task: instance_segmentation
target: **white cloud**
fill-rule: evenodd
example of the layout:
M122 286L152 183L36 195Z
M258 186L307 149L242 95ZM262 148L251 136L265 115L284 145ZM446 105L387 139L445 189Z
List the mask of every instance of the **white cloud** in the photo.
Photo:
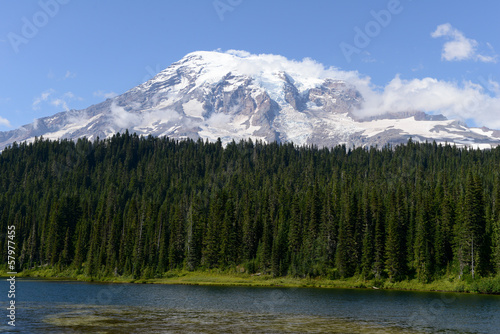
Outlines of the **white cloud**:
M240 50L227 50L226 53L237 56L243 58L244 58L252 56L252 54L246 51ZM219 50L220 52L220 49Z
M133 126L139 124L140 118L139 114L127 112L123 107L119 106L114 102L113 102L111 106L111 113L115 124L119 127L125 129Z
M76 77L76 73L72 73L71 71L67 70L64 77L64 80L69 79L75 78Z
M56 95L57 92L53 89L49 89L41 94L41 95L35 98L32 106L33 110L39 110L42 103L46 103L53 106L64 109L66 111L70 110L68 103L72 101L82 101L83 99L77 96L71 92L67 92L61 95L58 94Z
M55 99L50 102L51 104L52 105L58 107L62 107L65 111L69 111L70 110L68 106L66 101L62 99Z
M158 121L167 122L177 122L181 120L181 116L175 111L171 109L158 109L160 110L156 110L149 112L143 113L141 122L141 126L146 126Z
M112 119L114 124L120 129L129 129L134 127L139 128L148 126L158 121L165 122L174 122L179 121L181 117L176 111L169 109L158 109L150 111L142 111L139 113L135 112L133 107L131 112L127 111L123 106L119 106L114 102L110 106Z
M404 80L397 76L384 87L378 87L373 84L370 77L363 76L355 71L343 71L333 67L326 68L321 64L307 58L301 61L288 60L284 57L275 55L251 55L232 50L227 55L199 52L208 63L224 64L201 74L200 81L215 82L228 72L233 71L255 77L263 82L272 82L274 74L278 71L283 71L304 84L299 90L303 90L321 84L323 80L328 78L342 80L354 85L364 98L364 102L361 110L355 112L360 116L372 116L392 112L422 111L437 114L442 114L450 119L473 120L477 125L500 129L500 85L494 81L490 79L480 85L476 83L468 82L457 83L430 78ZM448 28L444 26L438 29L438 34L444 34ZM271 86L266 88L273 89L277 87ZM237 58L241 54L244 58Z
M118 96L118 94L114 92L107 92L100 90L93 93L94 97L96 97L108 99L113 98L117 96Z
M232 117L233 116L221 113L214 113L207 119L202 123L207 126L219 128L224 126L225 125L230 128L234 127L231 123Z
M89 118L88 114L84 111L77 111L74 110L67 112L66 117L67 117L67 121L71 124L77 124L82 126L88 123L89 119Z
M489 63L496 63L497 61L498 56L486 56L478 54L479 55L476 55L478 61Z
M83 98L76 96L75 94L70 91L63 94L62 97L67 100L72 100L83 101Z
M451 119L457 118L462 120L473 119L476 124L500 129L500 98L497 93L494 97L484 91L483 86L467 81L460 84L430 78L407 80L402 80L398 75L379 93L371 94L366 101L362 110L358 111L359 116L371 116L387 112L420 111L435 113L440 113ZM498 83L489 83L494 87L498 87Z
M32 103L32 107L34 110L38 110L40 109L40 105L42 102L46 102L49 98L55 91L54 89L49 89L41 94L41 95L35 98L33 104Z
M471 60L492 63L496 63L497 59L497 55L489 56L478 53L477 49L479 44L476 40L468 38L460 31L455 28L448 23L439 25L435 31L430 34L434 38L444 37L450 40L444 44L441 56L443 60L450 61L456 61ZM487 43L488 47L493 51L491 44Z
M484 87L490 91L496 94L497 96L500 95L500 84L492 79L493 78L489 78L487 82L484 85ZM481 77L480 79L482 79Z
M11 127L11 125L9 121L9 120L6 119L0 116L0 125L8 127Z

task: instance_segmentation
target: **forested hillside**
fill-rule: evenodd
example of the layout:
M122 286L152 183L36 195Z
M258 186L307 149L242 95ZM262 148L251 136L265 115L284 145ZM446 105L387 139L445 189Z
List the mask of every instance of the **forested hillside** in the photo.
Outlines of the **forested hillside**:
M0 233L1 267L7 264L7 225L16 225L17 259L19 270L41 266L71 268L91 277L119 275L148 278L161 276L170 269L243 268L249 272L271 273L275 275L342 277L358 276L398 280L416 277L425 282L446 275L476 277L500 274L500 148L485 151L462 149L446 145L409 143L398 147L378 149L346 148L323 149L246 141L222 146L220 142L176 141L165 138L143 138L125 133L106 140L91 142L86 140L57 142L38 140L33 144L14 145L0 153Z

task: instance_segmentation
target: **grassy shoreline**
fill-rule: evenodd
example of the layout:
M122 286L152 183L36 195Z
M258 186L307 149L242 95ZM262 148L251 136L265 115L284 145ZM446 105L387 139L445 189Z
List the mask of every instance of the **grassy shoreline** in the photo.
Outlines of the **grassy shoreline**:
M432 292L478 293L483 294L500 294L500 277L484 278L473 280L460 280L456 278L444 278L428 283L422 283L415 279L396 282L392 282L388 280L367 280L357 277L353 277L346 279L336 279L332 280L324 277L312 278L276 277L269 275L251 275L246 273L211 271L196 271L192 272L181 270L169 271L160 278L138 278L118 276L111 276L89 277L71 270L59 271L52 269L45 268L39 269L25 270L17 274L16 278L37 278L51 280L70 280L92 282L115 283L158 284L187 285L222 286L272 287L305 288L337 288L360 289L373 289ZM2 270L0 273L0 277L8 277L7 272Z

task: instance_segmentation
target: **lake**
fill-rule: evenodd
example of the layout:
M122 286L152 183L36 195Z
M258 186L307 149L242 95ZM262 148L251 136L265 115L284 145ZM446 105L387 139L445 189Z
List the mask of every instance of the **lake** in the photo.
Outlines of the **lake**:
M2 322L0 332L7 333L192 333L437 333L500 333L500 296L370 290L295 288L262 288L133 284L112 284L18 279L16 289L16 327L7 326L6 315L8 283L3 279L0 285L2 293L1 303Z

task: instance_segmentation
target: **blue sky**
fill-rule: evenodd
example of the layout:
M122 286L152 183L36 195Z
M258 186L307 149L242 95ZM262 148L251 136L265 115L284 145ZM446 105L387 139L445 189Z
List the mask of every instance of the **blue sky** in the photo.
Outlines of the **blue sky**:
M82 109L140 84L188 53L199 50L245 50L254 54L277 54L296 60L311 58L325 66L347 71L356 71L371 78L370 86L384 96L386 105L394 106L400 103L402 94L409 94L405 108L416 108L462 118L471 124L500 127L499 89L500 73L499 63L500 45L500 3L481 0L471 2L411 0L318 1L208 0L163 1L159 0L133 1L103 0L26 0L22 1L0 1L0 131L10 130L39 118L69 109ZM431 95L436 100L428 104Z

